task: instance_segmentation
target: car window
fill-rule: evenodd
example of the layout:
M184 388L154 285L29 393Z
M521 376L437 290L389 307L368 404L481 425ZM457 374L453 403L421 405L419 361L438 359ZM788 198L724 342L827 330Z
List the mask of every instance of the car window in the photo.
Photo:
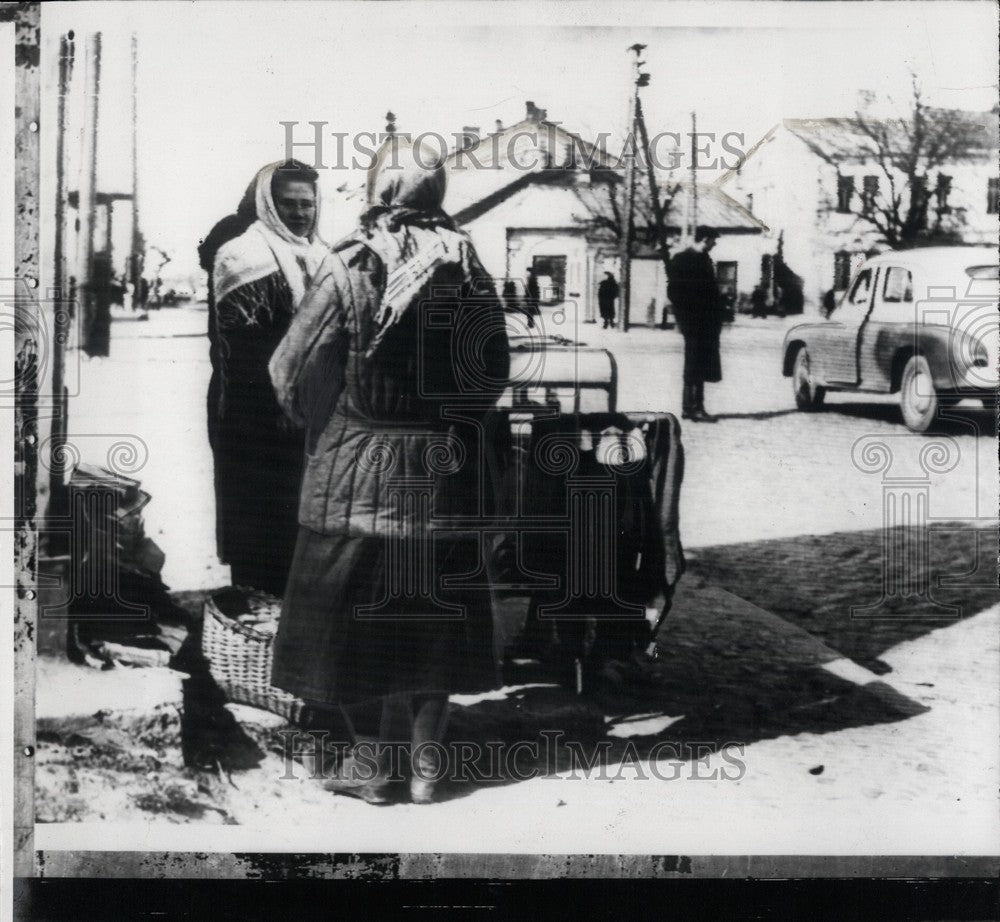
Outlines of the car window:
M996 299L998 295L998 281L1000 281L1000 266L990 264L986 265L974 265L967 268L966 272L970 279L965 293L968 297Z
M887 303L911 303L913 299L912 277L910 271L900 267L890 267L886 273L882 296L883 301Z
M870 300L870 294L873 277L873 273L871 269L866 269L861 272L855 280L845 304L855 307L867 307Z

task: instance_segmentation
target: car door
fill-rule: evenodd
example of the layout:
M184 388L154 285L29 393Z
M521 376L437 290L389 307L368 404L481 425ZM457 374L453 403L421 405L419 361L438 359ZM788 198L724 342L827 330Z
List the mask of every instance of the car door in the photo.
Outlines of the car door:
M862 328L859 346L860 386L866 390L888 392L891 387L892 361L901 346L914 345L916 324L912 271L902 266L888 265L882 267L877 285L874 292L873 305L866 324Z
M858 383L858 353L859 337L868 315L877 278L877 268L869 266L862 269L855 278L847 294L830 316L829 321L819 329L815 348L811 348L810 353L819 364L821 380L830 385L855 387Z

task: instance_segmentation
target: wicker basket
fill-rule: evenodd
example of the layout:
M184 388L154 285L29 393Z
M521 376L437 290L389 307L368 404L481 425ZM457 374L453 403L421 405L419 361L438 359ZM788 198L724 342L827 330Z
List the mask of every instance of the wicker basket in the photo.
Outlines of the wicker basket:
M212 595L205 601L202 642L202 650L209 664L210 674L231 701L256 707L277 714L294 723L300 718L304 705L302 700L273 686L270 681L274 634L256 630L237 621L239 615L249 612L248 595L253 594L259 601L266 598L268 607L273 606L275 623L280 609L280 600L255 591L234 587Z

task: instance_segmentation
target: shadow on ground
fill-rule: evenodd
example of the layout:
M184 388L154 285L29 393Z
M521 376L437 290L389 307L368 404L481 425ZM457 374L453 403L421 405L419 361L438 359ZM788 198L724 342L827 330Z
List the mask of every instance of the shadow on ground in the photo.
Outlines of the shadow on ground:
M941 408L937 419L927 434L993 436L997 433L996 412L992 409L968 402L957 406ZM828 397L821 412L890 423L904 427L899 406L895 403L837 403L835 397Z
M537 663L507 663L504 692L454 704L447 749L453 755L462 747L482 755L464 759L464 778L444 783L437 799L462 798L487 785L516 783L532 777L590 767L608 777L634 778L647 758L688 771L709 753L736 754L754 741L804 733L819 734L904 720L927 710L872 674L892 672L879 658L886 650L995 605L998 597L995 581L996 530L955 524L929 529L926 571L932 594L908 599L883 598L883 532L871 531L703 548L693 555L659 635L659 658L631 663L621 684L587 687L582 694L553 684L552 675ZM120 772L155 770L173 800L151 802L141 809L189 819L183 810L209 811L209 804L224 802L226 774L250 768L267 752L283 753L285 727L243 712L238 723L224 707L199 655L194 632L182 655L189 674L180 708L168 707L161 716L99 714L85 720L47 721L38 736L62 762L82 768L88 759ZM512 637L524 616L525 599L508 599L503 608L505 634ZM206 593L176 593L173 599L194 614ZM919 534L898 532L892 537L914 541ZM864 617L857 617L857 606L871 606ZM229 822L223 811L215 821Z

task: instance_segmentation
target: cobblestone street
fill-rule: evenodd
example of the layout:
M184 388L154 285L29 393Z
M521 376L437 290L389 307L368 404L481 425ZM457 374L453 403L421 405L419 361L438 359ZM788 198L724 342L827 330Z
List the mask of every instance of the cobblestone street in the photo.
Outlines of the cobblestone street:
M745 770L738 779L691 782L692 761L671 784L616 767L603 777L580 772L570 785L563 764L533 780L458 788L434 810L430 831L419 806L378 810L327 794L301 771L289 781L276 754L216 792L216 808L198 819L272 831L268 847L324 851L467 851L470 824L490 830L483 847L494 851L681 853L711 849L735 854L990 853L1000 832L994 804L997 781L998 604L995 584L997 484L992 414L970 402L960 404L932 437L907 433L893 399L830 394L824 413L795 412L789 380L781 377L781 341L788 321L739 319L723 333L723 382L705 389L708 410L722 417L717 425L685 424L681 535L690 564L660 639L665 651L651 686L626 700L589 703L532 683L457 703L453 738L531 739L554 724L583 740L611 739L615 759L648 764L658 740L709 744L705 775L727 767L725 743L737 744ZM85 461L102 464L110 443L128 434L144 441L149 457L136 475L153 498L145 513L147 531L167 554L163 580L178 592L227 585L229 573L215 558L211 459L205 435L205 393L209 371L204 307L194 305L114 324L111 358L84 364L70 419ZM153 718L180 700L180 676L166 669L94 672L43 659L36 687L45 756L38 767L40 818L52 822L98 819L128 824L150 817L134 804L138 787L121 768L71 769L66 727L103 708L117 726L142 740ZM620 368L619 410L680 412L682 342L677 332L637 328L627 334L571 324L548 313L545 329L614 351ZM902 599L884 583L890 534L927 535L929 596ZM886 517L883 499L890 477L905 477L928 497L927 527ZM157 849L196 847L197 822L158 834ZM238 707L241 722L260 740L276 731L260 712ZM35 843L44 849L48 835L72 842L73 826L41 827ZM947 462L921 467L922 448L939 442ZM881 470L861 448L880 443L890 466ZM79 813L61 808L70 771ZM120 827L115 847L129 848L130 827Z

